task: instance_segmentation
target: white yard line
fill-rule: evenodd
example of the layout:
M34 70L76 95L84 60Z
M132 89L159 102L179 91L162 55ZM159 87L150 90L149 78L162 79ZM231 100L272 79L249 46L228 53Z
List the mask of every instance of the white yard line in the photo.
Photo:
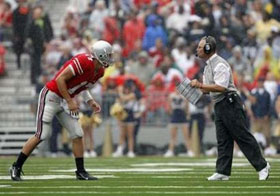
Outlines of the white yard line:
M77 177L73 175L39 175L41 176L37 175L39 176L22 176L22 179L29 180L40 180L57 179L74 179ZM113 175L94 175L95 177L100 178L119 178ZM0 180L8 180L12 178L9 176L0 176Z
M211 167L216 165L216 163L212 162L214 163L202 162L191 162L185 163L173 162L170 162L166 163L149 163L135 164L131 164L131 166L138 167L149 167L166 166L211 166ZM241 167L248 166L251 164L247 163L233 163L233 167Z
M161 194L159 195L170 194L183 195L190 194L197 195L195 194L218 195L232 195L239 194L254 195L264 193L262 194L269 195L273 195L280 194L280 191L276 192L261 192L235 191L237 192L230 191L232 192L226 191L217 191L213 192L201 191L196 192L192 191L186 191L182 192L170 191L166 192L158 191L143 191L139 192L135 191L131 192L123 192L121 191L115 192L91 191L72 192L56 191L53 191L49 192L0 192L1 195L13 195L11 194L20 195L18 194L25 195L32 194L45 195L43 194L50 195L59 195L63 194L67 195L84 194L91 194L110 195L122 195L133 194L137 195L142 194L140 195L149 194Z
M279 186L255 186L257 185L249 186L202 186L93 186L95 185L89 186L70 186L72 185L66 186L42 186L38 187L26 186L18 187L20 186L13 187L10 185L6 185L10 187L4 187L7 189L47 189L60 188L60 189L64 188L69 189L79 189L83 188L92 189L147 189L145 188L154 189L201 189L228 189L226 188L235 189L264 189L268 188L275 189L279 189Z
M0 185L0 188L4 188L11 187L11 185Z
M194 169L190 168L153 168L155 169L147 168L131 168L125 169L121 168L117 169L118 168L112 169L92 169L88 168L87 171L90 172L173 172L186 171L190 171ZM48 170L51 172L73 172L77 169L68 169L66 170Z
M209 177L210 176L205 176L205 177L201 176L168 176L164 175L166 176L152 176L148 178L174 178L189 179L202 179L200 178L204 179L204 177L206 182L206 177ZM251 180L252 176L240 176L236 175L234 176L230 176L230 179L245 179L250 178ZM270 174L269 179L274 178L280 179L279 178L279 176L271 176ZM134 177L124 177L127 178L136 178ZM257 180L258 177L257 174L255 174ZM147 178L145 177L136 177L139 178Z

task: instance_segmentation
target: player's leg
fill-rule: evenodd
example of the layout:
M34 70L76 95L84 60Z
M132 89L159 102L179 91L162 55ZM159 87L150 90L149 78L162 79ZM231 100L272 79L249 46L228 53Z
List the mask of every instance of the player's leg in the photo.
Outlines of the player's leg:
M64 126L69 133L69 136L72 140L72 148L73 154L75 158L76 166L77 167L76 176L78 180L96 180L98 179L92 176L87 172L86 171L84 167L84 160L83 155L84 151L83 136L83 132L81 127L77 119L72 118L72 117L64 112L60 112L57 116L62 125Z
M24 145L22 150L18 157L16 163L15 161L10 169L10 171L11 179L15 181L20 181L21 179L21 174L23 165L27 158L41 141L48 137L48 136L51 132L51 121L53 117L57 110L57 106L53 103L48 102L49 98L53 96L53 93L48 90L47 88L43 88L40 93L38 103L37 117L36 121L37 129L35 135L28 139L28 140Z

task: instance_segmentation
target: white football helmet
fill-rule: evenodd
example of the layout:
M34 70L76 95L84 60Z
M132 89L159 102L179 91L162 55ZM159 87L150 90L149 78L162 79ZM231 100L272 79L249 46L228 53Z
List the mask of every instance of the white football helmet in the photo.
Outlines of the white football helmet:
M92 45L91 51L93 55L103 66L107 68L109 66L113 63L112 54L113 54L113 50L111 44L105 41L101 40L96 42Z

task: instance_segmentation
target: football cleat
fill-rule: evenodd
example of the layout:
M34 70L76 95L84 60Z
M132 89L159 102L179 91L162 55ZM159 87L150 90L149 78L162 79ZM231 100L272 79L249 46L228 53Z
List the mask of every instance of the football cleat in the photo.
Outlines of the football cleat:
M76 176L77 180L98 180L98 178L91 176L88 172L84 171L76 171L75 174L76 172Z
M14 181L22 181L21 177L21 173L23 174L22 168L16 167L15 163L13 163L13 164L10 168L9 170L10 172L11 179Z

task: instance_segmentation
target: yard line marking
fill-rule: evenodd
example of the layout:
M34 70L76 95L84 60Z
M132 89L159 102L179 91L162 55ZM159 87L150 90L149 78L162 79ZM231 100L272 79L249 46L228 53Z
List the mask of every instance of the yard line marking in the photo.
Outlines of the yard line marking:
M57 179L74 179L77 177L73 175L41 175L39 176L22 176L22 179L29 180L40 180ZM94 175L95 177L100 178L119 178L113 175ZM12 178L9 176L0 176L0 180L8 180Z
M198 179L202 178L206 180L207 179L205 178L209 176L207 176L152 176L148 178L183 178L190 179L188 178L193 179ZM230 176L230 179L247 179L247 178L251 179L253 177L251 176ZM279 179L280 177L278 176L271 176L270 174L269 178L275 178ZM124 177L127 178L134 178L132 177ZM146 178L144 177L136 177L139 178ZM256 180L257 178L257 173L256 175Z
M173 172L186 171L190 171L194 169L190 168L157 168L153 169L147 168L131 168L125 169L122 168L118 169L87 169L87 171L94 172ZM73 172L77 170L75 169L70 169L66 170L48 170L51 172Z
M12 187L9 185L11 187L4 187L7 189L49 189L58 188L77 189L85 188L90 189L142 189L146 188L155 189L186 189L184 188L191 189L224 189L228 188L233 189L267 189L265 188L279 189L279 186L234 186L188 186L142 186L95 186L93 185L89 187L89 186L44 186L36 187L28 186L30 187L25 186L19 187L20 186Z
M210 195L208 194L215 195L219 194L223 195L227 194L231 194L235 195L236 194L240 194L253 195L262 193L266 195L269 194L274 194L272 195L279 194L280 194L280 191L276 192L253 192L243 191L237 192L219 191L212 192L202 191L198 192L190 191L179 192L171 191L166 192L152 191L147 191L135 192L137 191L129 192L120 192L122 191L115 192L111 193L113 192L89 191L73 192L57 191L53 191L51 192L0 192L0 194L4 195L17 194L15 195L22 194L36 194L40 195L45 194L64 194L68 195L79 194L97 194L108 195L106 194L113 195L111 194L115 195L118 194L118 195L137 194L161 194L159 195L166 194L176 194L180 195L191 194L205 194Z
M248 162L248 160L244 157L241 158L235 157L233 158L233 162ZM280 162L279 158L277 157L274 158L270 157L271 158L266 158L267 161L272 162ZM216 158L206 158L208 159L200 160L198 161L201 161L216 162ZM194 159L188 159L191 160L196 160Z
M171 162L167 163L147 163L135 164L131 164L131 166L138 167L149 167L166 166L215 166L216 164L217 163L198 162L181 163L175 162ZM233 163L233 167L239 167L250 166L250 164L248 163Z
M11 185L0 185L0 189L1 188L11 187Z

